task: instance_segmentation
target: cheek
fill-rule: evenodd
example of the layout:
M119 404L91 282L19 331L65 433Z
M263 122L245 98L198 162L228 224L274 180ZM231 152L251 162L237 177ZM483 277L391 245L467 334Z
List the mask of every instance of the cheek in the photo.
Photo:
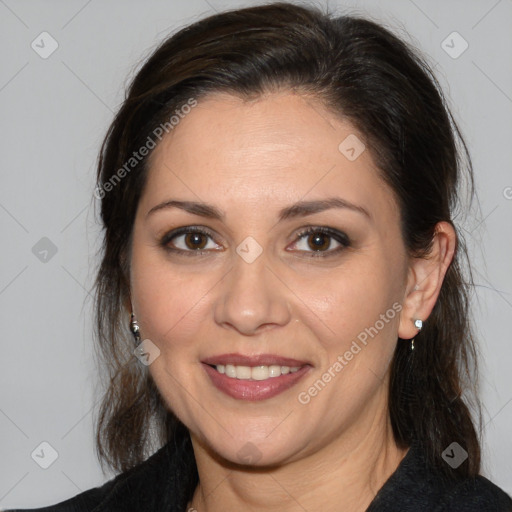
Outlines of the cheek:
M396 277L400 261L392 264L388 258L373 256L366 258L359 258L358 262L330 274L327 279L317 280L315 287L309 287L309 297L316 297L310 308L316 308L310 326L322 346L321 366L312 379L306 383L302 390L307 397L316 397L323 385L317 385L318 380L332 382L321 398L314 398L313 408L327 407L333 401L341 400L347 408L356 407L370 398L383 383L397 342L397 332L401 308L400 281ZM326 414L330 417L339 413L334 410ZM302 291L306 293L307 285Z
M131 281L133 301L133 305L137 315L142 335L152 340L163 350L167 350L178 347L181 340L186 340L190 337L205 318L203 309L206 297L214 282L211 275L204 275L200 278L196 278L188 273L179 272L160 256L154 254L154 248L147 250L143 246L133 250L131 268Z
M392 309L386 320L395 315L392 305L400 297L398 288L390 278L393 272L390 268L376 260L359 258L358 264L347 265L346 269L341 268L310 281L301 283L298 295L305 298L306 309L312 310L310 316L313 322L325 333L322 338L326 344L339 348L356 338L359 334L375 324L379 320L381 315ZM388 331L394 322L388 321L384 327L378 330Z

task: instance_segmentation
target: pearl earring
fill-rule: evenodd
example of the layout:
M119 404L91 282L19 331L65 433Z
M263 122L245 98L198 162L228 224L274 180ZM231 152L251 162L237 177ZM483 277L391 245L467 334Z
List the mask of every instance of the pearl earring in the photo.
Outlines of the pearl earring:
M420 319L415 319L414 322L415 327L419 330L417 331L420 332L423 326L423 321ZM414 351L414 338L412 338L411 343L411 351Z

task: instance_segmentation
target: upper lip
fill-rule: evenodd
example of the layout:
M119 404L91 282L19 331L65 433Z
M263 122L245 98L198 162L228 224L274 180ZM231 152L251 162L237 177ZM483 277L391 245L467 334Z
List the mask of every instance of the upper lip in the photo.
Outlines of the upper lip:
M210 365L224 365L228 364L240 366L270 366L274 365L294 367L301 367L310 364L305 361L300 361L292 358L271 354L260 354L251 356L233 353L229 353L208 357L202 360L203 363Z

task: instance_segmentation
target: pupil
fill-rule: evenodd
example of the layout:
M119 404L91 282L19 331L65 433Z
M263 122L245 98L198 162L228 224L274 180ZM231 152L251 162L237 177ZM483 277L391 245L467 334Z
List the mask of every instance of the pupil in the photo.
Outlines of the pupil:
M199 233L189 233L186 237L186 243L189 248L196 249L198 248L201 249L205 246L204 239L202 244L201 242L201 238L202 240L203 235Z
M316 234L310 236L310 241L312 241L315 250L323 249L327 249L329 245L328 237L326 235L322 234Z

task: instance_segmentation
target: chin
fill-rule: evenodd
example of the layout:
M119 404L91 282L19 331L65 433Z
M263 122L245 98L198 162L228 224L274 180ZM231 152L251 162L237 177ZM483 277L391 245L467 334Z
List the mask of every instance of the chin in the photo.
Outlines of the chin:
M246 429L242 429L231 436L224 431L221 437L214 435L193 436L213 458L223 462L227 466L233 465L260 468L271 466L278 466L294 459L301 450L301 446L308 444L299 438L299 432L293 433L286 431L280 436L273 432L270 436L266 433L273 430L266 429L259 431L255 431L254 426L250 426Z

